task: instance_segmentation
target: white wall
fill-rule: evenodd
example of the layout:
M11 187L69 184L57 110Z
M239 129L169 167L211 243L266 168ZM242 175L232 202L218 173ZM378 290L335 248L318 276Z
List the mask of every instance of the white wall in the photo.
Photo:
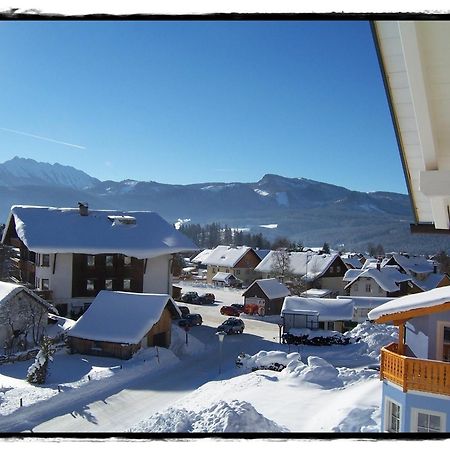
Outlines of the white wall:
M49 279L49 288L52 292L52 300L70 299L72 296L72 266L73 258L72 254L56 254L56 259L55 272L53 275L53 267L55 258L55 254L50 254L50 263L49 267L36 266L36 270L35 275L39 280L44 279ZM40 284L35 287L41 288ZM40 260L42 261L42 255Z
M371 278L367 278L361 277L351 285L349 295L352 296L377 297L383 297L387 295L386 291L380 288L380 286ZM366 284L370 285L371 289L370 292L366 292Z
M159 257L148 259L143 281L143 293L158 293L171 295L171 277L169 277L169 262L171 259L171 255L164 255Z

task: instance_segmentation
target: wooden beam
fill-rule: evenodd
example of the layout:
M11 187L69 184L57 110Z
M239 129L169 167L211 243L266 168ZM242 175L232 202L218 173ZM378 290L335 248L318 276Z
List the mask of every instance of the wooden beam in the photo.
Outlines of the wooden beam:
M399 328L399 333L398 350L398 354L400 355L404 355L405 353L405 322L400 322L398 326Z
M450 233L450 229L439 229L435 228L434 224L430 223L418 223L414 224L410 224L410 232L413 234L438 234L449 235Z
M385 323L390 322L399 323L410 319L416 317L450 311L450 298L444 303L438 305L413 309L407 311L403 311L392 313L388 313L374 320L377 323Z

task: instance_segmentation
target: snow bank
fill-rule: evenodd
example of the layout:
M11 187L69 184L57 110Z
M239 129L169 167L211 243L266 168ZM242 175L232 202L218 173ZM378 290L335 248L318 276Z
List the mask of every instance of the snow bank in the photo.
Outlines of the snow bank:
M261 415L249 402L234 400L228 402L221 400L198 412L190 411L183 408L169 408L160 413L157 413L128 431L133 432L193 432L212 433L229 432L233 433L240 432L285 432L290 431Z
M307 364L289 364L284 371L287 377L295 379L299 382L307 381L308 382L317 384L329 389L342 386L343 382L338 377L340 372L334 366L322 358L315 356L309 356L307 360Z
M343 335L342 334L336 331L329 330L315 329L314 330L307 328L290 328L289 330L289 334L291 334L295 336L305 336L310 338L321 337L327 338L328 337L340 337Z
M361 355L365 354L379 361L381 348L393 342L398 341L398 328L392 325L378 324L374 324L367 321L360 324L353 329L345 333L343 336L357 340L361 347L359 351Z
M244 354L238 356L236 364L247 370L255 370L261 368L265 368L277 364L285 367L292 363L295 365L299 364L303 365L300 354L296 352L287 354L286 352L278 351L261 351L252 356Z

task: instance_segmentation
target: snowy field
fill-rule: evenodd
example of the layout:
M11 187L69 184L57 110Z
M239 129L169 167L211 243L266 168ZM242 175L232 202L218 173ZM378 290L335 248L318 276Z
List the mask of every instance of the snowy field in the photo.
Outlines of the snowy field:
M216 326L226 318L217 312L221 305L242 302L241 291L180 283L184 291L215 292L217 299L216 305L188 306L192 310L200 310L205 323L189 332L189 346L185 342L185 333L174 323L171 349L144 349L129 361L67 353L65 348L55 353L46 385L41 386L30 385L25 380L27 370L33 360L0 365L0 432L122 432L244 432L248 433L269 432L378 432L380 425L381 384L378 371L373 367L378 363L380 347L397 339L397 328L379 325L362 324L347 335L354 343L343 346L316 347L312 346L289 346L277 343L278 325L245 318L246 329L243 335L226 337L223 346L223 365L218 369L218 342L214 335ZM268 370L251 371L250 365L236 366L235 361L240 352L248 353L247 361L263 364L270 360L289 362L282 372Z

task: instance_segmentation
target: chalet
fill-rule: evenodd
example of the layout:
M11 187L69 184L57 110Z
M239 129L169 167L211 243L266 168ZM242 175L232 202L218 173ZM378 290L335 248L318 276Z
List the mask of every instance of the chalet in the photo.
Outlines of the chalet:
M224 272L219 272L214 275L212 279L212 283L214 286L225 287L237 287L241 285L241 281L236 278L233 274Z
M293 296L286 296L281 311L281 315L283 323L283 333L287 333L292 329L300 329L305 328L312 329L320 329L344 332L346 326L346 322L352 321L353 315L353 301L346 299L344 300L332 299L308 298Z
M23 286L12 283L4 282L0 282L0 349L9 352L21 349L18 346L26 347L29 342L35 345L39 343L40 338L48 322L48 312L56 313L55 308L32 291Z
M433 261L427 259L423 256L412 256L395 253L387 257L381 262L381 267L392 266L397 267L400 272L411 275L411 276L420 281L426 279L429 274L436 273L436 267Z
M32 206L12 206L2 239L3 244L11 245L19 249L19 257L12 260L16 268L16 278L56 306L60 315L78 314L88 307L96 295L102 290L111 290L171 294L171 261L174 253L195 250L195 245L187 238L154 212L132 212L91 210L81 203L78 208L59 208Z
M320 289L329 289L332 293L333 297L344 294L344 284L342 280L343 276L347 269L346 266L338 254L320 254L305 252L284 252L288 255L287 274L281 281L287 283L291 281L293 276L299 278L305 287L305 290L313 288ZM278 255L283 252L277 251L271 251L254 270L266 278L272 278L276 271Z
M233 246L219 245L201 262L207 266L207 282L212 283L214 276L219 272L230 273L236 278L242 281L244 285L250 285L258 276L254 269L261 261L255 250L250 247L244 246Z
M421 280L413 278L408 284L410 289L408 293L417 293L422 292L440 287L450 286L450 278L447 274L435 273L429 273L426 278Z
M376 308L369 312L369 319L379 323L391 323L399 327L399 340L381 349L380 377L383 383L382 389L381 420L382 431L395 432L449 432L450 426L450 287L443 287L398 298Z
M68 332L68 341L71 352L128 359L140 349L152 346L169 347L171 340L172 317L181 318L181 313L177 306L170 296L163 294L149 294L122 292L101 291L94 300L91 305Z
M285 296L290 296L290 290L285 285L274 278L270 279L265 279L255 280L243 294L245 305L250 304L257 304L261 306L258 311L260 315L280 315Z
M411 276L402 273L395 267L384 266L383 268L351 269L346 272L343 279L347 284L345 285L346 295L352 296L379 297L396 297L407 294L408 288L408 283L411 279Z

